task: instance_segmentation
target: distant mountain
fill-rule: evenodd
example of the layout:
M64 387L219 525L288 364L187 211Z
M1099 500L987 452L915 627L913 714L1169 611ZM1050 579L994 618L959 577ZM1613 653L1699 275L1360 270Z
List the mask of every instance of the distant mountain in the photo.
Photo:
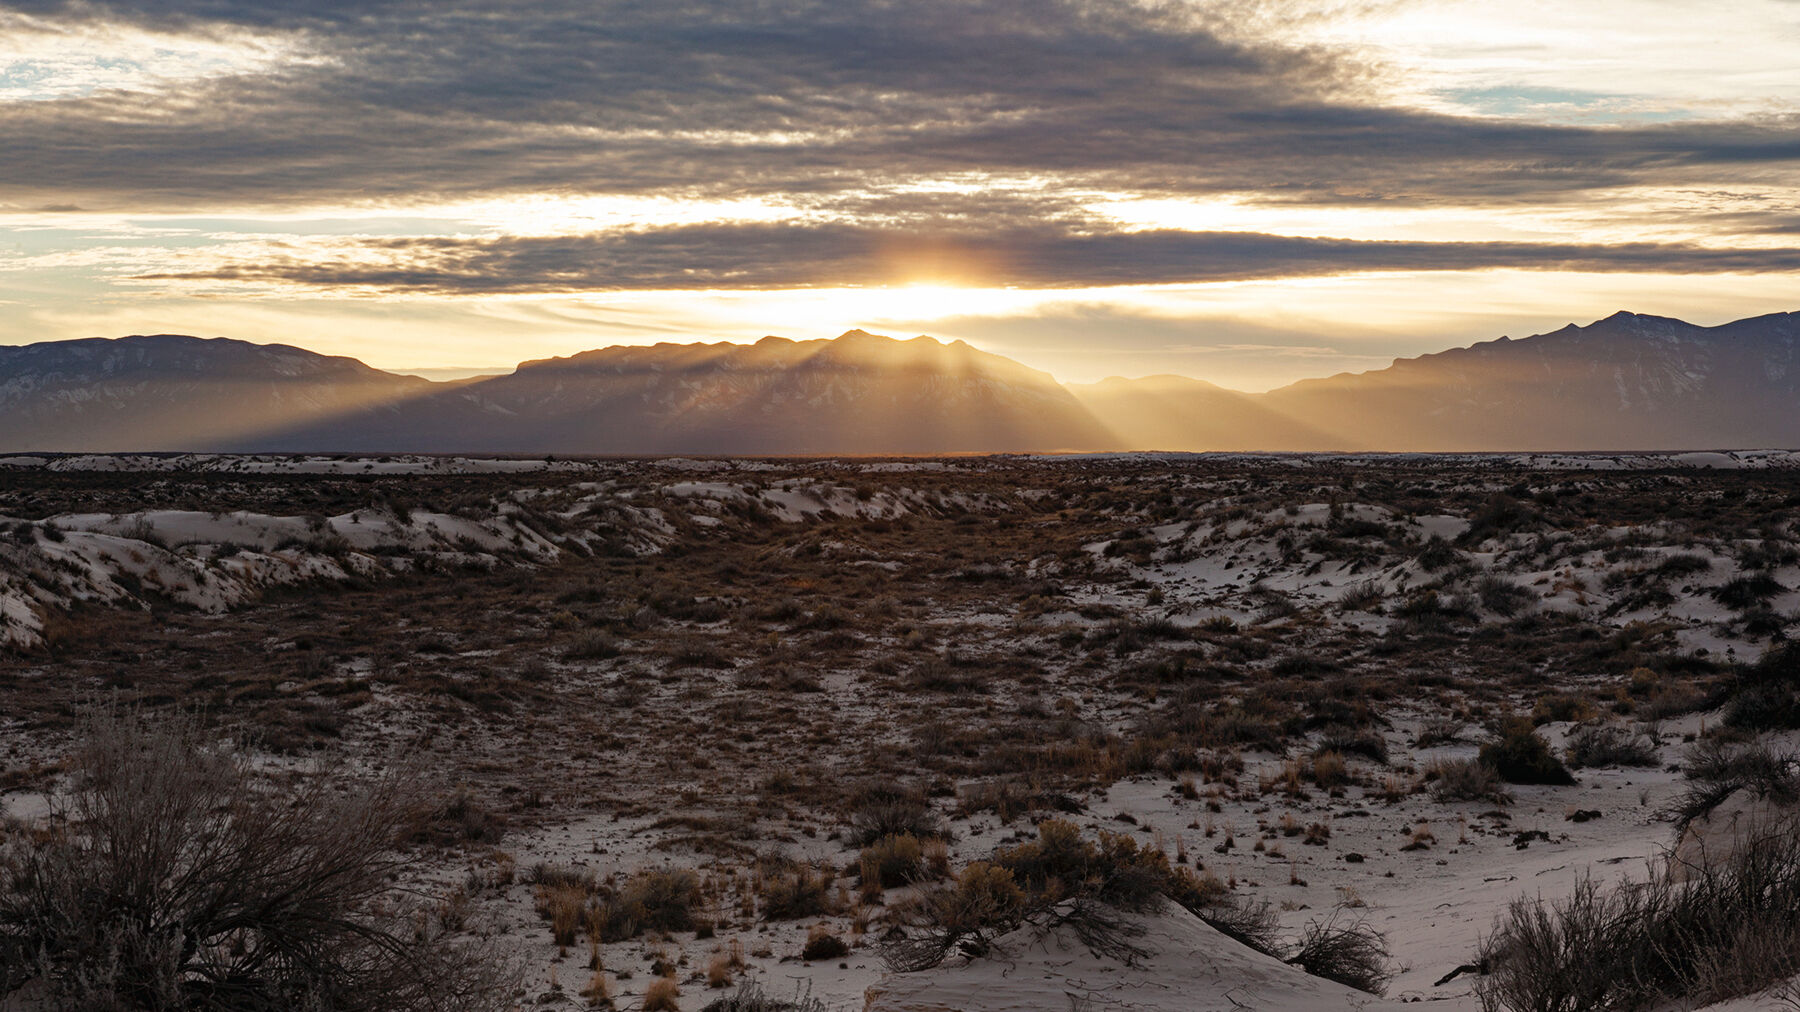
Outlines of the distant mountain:
M430 392L433 383L378 371L352 358L325 356L294 347L169 335L50 342L16 347L0 346L0 448L57 451L132 450L226 450L260 446L265 439L302 424L359 413L379 404L389 409Z
M1679 449L1800 445L1800 313L1775 314L1707 328L1672 319L1620 312L1596 323L1517 340L1503 339L1396 362L1387 369L1303 381L1260 395L1240 394L1203 384L1185 390L1165 376L1073 388L1100 420L1133 446L1183 449L1465 451Z
M382 373L351 359L328 358L290 347L166 337L57 342L0 351L0 450L179 449L567 453L946 453L1097 448L1117 441L1051 376L957 342L946 344L924 337L905 342L852 330L835 340L797 342L772 336L750 346L721 343L616 347L523 364L512 374L452 384Z
M1262 394L1248 394L1181 377L1161 376L1067 387L1010 359L923 337L902 341L853 330L833 340L614 347L522 364L510 374L445 383L382 372L352 359L319 355L293 347L164 335L0 347L0 450L388 451L599 454L911 454L1075 450L1667 450L1800 445L1800 313L1774 314L1710 328L1623 312L1593 324L1397 361L1387 369L1308 380Z
M1333 431L1281 416L1263 404L1262 396L1231 390L1203 381L1170 374L1136 379L1110 378L1094 384L1070 384L1069 389L1109 430L1118 435L1121 446L1136 449L1219 449L1318 448L1334 441Z

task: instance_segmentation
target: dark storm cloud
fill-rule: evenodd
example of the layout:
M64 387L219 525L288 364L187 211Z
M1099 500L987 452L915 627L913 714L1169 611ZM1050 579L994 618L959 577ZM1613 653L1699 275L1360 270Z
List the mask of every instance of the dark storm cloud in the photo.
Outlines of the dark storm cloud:
M1359 271L1461 270L1493 268L1684 273L1800 271L1800 249L1718 249L1679 244L1586 245L1509 242L1398 242L1179 231L1094 232L1073 223L938 231L840 223L796 224L705 224L701 225L563 237L366 239L337 254L311 248L284 259L230 263L198 271L140 275L139 280L221 281L294 284L324 288L360 286L442 294L547 293L607 290L742 289L855 286L937 281L1031 288L1062 288L1310 276Z
M759 0L494 3L487 0L261 3L201 0L111 4L23 2L2 7L58 22L120 20L167 31L285 33L318 60L259 75L216 80L184 95L111 93L6 106L6 143L0 146L0 200L169 209L512 192L853 195L960 172L1034 176L1058 185L1183 194L1247 190L1296 201L1496 201L1628 183L1760 179L1800 158L1800 134L1786 121L1598 129L1528 125L1377 107L1362 99L1372 68L1320 51L1247 46L1221 40L1213 14L1189 5L1077 0Z

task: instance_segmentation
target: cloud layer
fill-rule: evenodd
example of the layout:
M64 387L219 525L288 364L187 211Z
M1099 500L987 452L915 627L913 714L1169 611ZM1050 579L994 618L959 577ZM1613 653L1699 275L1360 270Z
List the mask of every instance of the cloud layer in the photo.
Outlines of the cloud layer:
M1454 116L1381 104L1380 68L1327 49L1226 40L1220 26L1231 7L1115 0L892 0L644 2L261 3L195 0L184 3L12 3L42 28L114 20L169 33L275 33L302 41L308 58L281 69L195 84L179 93L110 92L10 108L0 176L13 203L177 209L524 192L858 194L954 176L1022 178L1123 192L1197 194L1250 191L1276 198L1324 202L1501 200L1632 184L1691 185L1791 171L1800 140L1791 118L1595 129Z
M135 275L136 281L219 281L445 294L544 293L684 289L778 289L958 282L997 287L1069 289L1141 284L1183 284L1364 272L1501 269L1692 274L1800 271L1800 248L1715 249L1677 243L1577 244L1514 242L1363 241L1247 233L1178 231L1084 232L1065 226L1006 225L983 230L929 231L842 223L807 225L754 223L698 225L556 237L380 239L312 244L278 255L246 259L229 257L204 269Z
M227 300L404 304L392 313L514 312L492 304L591 293L632 293L633 326L672 331L696 319L672 297L656 308L635 294L824 290L927 282L1040 291L1118 289L1116 327L1146 327L1128 304L1132 288L1401 272L1480 276L1498 270L1559 274L1555 307L1519 295L1521 316L1587 319L1619 307L1574 308L1566 293L1596 277L1752 279L1760 299L1800 266L1800 120L1790 103L1719 103L1741 79L1721 80L1684 105L1677 73L1647 95L1630 93L1637 66L1711 44L1749 62L1741 81L1784 80L1778 44L1732 47L1733 35L1800 20L1800 8L1767 0L1720 0L1717 42L1643 34L1673 0L1594 0L1574 34L1596 59L1523 19L1501 39L1461 25L1481 72L1455 86L1403 62L1410 51L1438 68L1453 52L1442 20L1415 23L1409 40L1380 37L1384 17L1480 8L1470 0L486 0L0 0L0 278L0 340L76 335L153 304L160 327L201 330L246 318L214 312ZM1240 315L1277 315L1293 298L1277 294ZM1314 30L1345 17L1364 27L1350 33ZM792 321L766 318L742 325L779 333Z

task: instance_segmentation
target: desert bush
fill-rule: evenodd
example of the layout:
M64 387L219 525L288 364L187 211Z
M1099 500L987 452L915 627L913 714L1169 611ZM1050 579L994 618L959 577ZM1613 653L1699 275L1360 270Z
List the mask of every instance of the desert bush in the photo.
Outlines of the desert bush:
M602 898L589 907L589 932L605 943L627 940L647 930L669 932L691 930L696 926L692 911L700 902L700 885L698 875L689 869L656 869L637 872L611 896Z
M1713 597L1722 604L1734 610L1743 611L1763 604L1776 595L1787 589L1767 573L1759 572L1733 579L1713 590Z
M1334 918L1323 921L1311 921L1305 926L1297 943L1285 956L1286 962L1300 967L1309 974L1340 983L1371 994L1380 995L1394 974L1389 965L1389 952L1383 935L1363 921L1340 926Z
M892 888L908 884L920 878L924 872L923 849L919 840L908 833L883 837L861 851L859 861L860 881L864 884L877 883L883 888Z
M1347 612L1355 611L1377 613L1381 610L1387 593L1380 584L1371 580L1354 585L1342 593L1337 600L1337 605L1340 611Z
M1315 757L1326 752L1334 752L1344 756L1357 755L1384 766L1388 761L1388 751L1386 742L1382 735L1373 731L1360 731L1340 726L1326 728L1321 734L1314 750Z
M1587 696L1571 693L1555 693L1538 698L1530 715L1533 724L1538 725L1554 722L1578 722L1592 719L1597 713L1594 703Z
M1692 821L1704 817L1733 794L1741 791L1753 797L1788 805L1800 803L1800 753L1776 753L1767 744L1732 745L1713 740L1699 742L1689 751L1683 767L1688 784L1666 810L1680 832Z
M1800 971L1800 833L1800 827L1788 822L1753 827L1727 858L1708 865L1683 864L1679 881L1666 858L1648 881L1605 888L1585 878L1567 899L1522 898L1513 902L1481 945L1480 961L1490 971L1475 984L1485 1009L1525 1012L1623 1012L1654 1007L1708 1005L1758 990Z
M758 886L758 895L764 919L771 921L785 921L817 916L829 912L831 904L831 876L808 866L794 862L776 861L763 870Z
M413 805L407 813L401 836L405 842L417 844L429 843L444 846L468 843L497 843L504 835L507 825L506 816L494 810L466 791L459 792L437 803Z
M849 821L853 836L858 844L865 846L885 837L907 835L922 839L944 837L945 831L942 820L932 809L928 801L921 792L889 784L865 784L853 794L850 804Z
M1800 642L1788 642L1769 650L1753 665L1741 672L1726 704L1725 723L1731 727L1754 731L1800 728Z
M1712 567L1711 561L1704 556L1693 554L1674 554L1664 558L1655 570L1658 574L1669 577L1677 577L1709 572Z
M825 925L819 923L810 929L800 957L806 962L841 958L849 954L849 946Z
M594 631L580 637L564 649L563 656L570 660L603 660L618 657L625 649L618 639L604 632Z
M1489 767L1505 782L1519 784L1569 785L1576 782L1561 761L1557 758L1546 741L1535 731L1530 718L1512 717L1501 722L1495 739L1481 746L1479 757L1480 763Z
M1347 765L1342 754L1338 752L1328 750L1319 752L1312 757L1310 772L1313 779L1320 787L1328 790L1346 783L1349 778Z
M451 942L393 902L392 880L401 865L392 847L404 827L411 791L400 779L344 788L344 778L315 775L279 795L261 789L245 753L219 747L194 718L176 717L152 725L136 715L107 711L91 718L73 762L73 788L58 812L62 827L28 838L14 835L0 845L0 995L32 982L51 1007L77 1009L237 1010L511 1008L511 970L489 950Z
M1011 870L985 862L972 862L949 883L929 891L920 898L915 914L915 931L884 944L883 959L896 972L911 972L936 966L955 949L979 956L991 947L992 940L1012 928L1026 911L1027 897L1014 880Z
M1420 748L1428 748L1438 745L1455 743L1461 739L1462 732L1466 727L1466 721L1453 717L1441 717L1425 720L1417 737L1416 745Z
M1615 766L1651 767L1659 764L1656 742L1644 734L1629 734L1622 728L1614 726L1581 727L1570 735L1565 745L1565 754L1568 764L1576 769Z
M1454 759L1437 761L1427 767L1426 773L1434 798L1440 802L1461 801L1489 801L1499 803L1509 803L1510 797L1501 785L1500 777L1492 767L1478 760Z
M1434 533L1414 558L1421 568L1428 572L1439 570L1455 564L1461 557L1460 553L1446 541Z
M1477 585L1476 592L1482 606L1497 615L1510 618L1529 606L1536 598L1532 591L1502 578L1490 575L1482 578Z

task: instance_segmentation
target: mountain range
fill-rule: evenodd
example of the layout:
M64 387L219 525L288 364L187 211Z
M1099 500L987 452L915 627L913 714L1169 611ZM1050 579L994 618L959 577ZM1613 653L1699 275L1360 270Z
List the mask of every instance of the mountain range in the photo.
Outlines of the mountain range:
M291 451L617 454L919 454L1077 450L1664 450L1800 445L1800 313L1772 314L1713 327L1623 312L1591 324L1515 340L1506 338L1395 362L1386 369L1307 380L1254 395L1183 377L1163 376L1074 385L959 341L897 340L853 330L833 340L623 346L522 363L512 373L459 382L434 382L288 346L166 335L0 346L0 451Z

